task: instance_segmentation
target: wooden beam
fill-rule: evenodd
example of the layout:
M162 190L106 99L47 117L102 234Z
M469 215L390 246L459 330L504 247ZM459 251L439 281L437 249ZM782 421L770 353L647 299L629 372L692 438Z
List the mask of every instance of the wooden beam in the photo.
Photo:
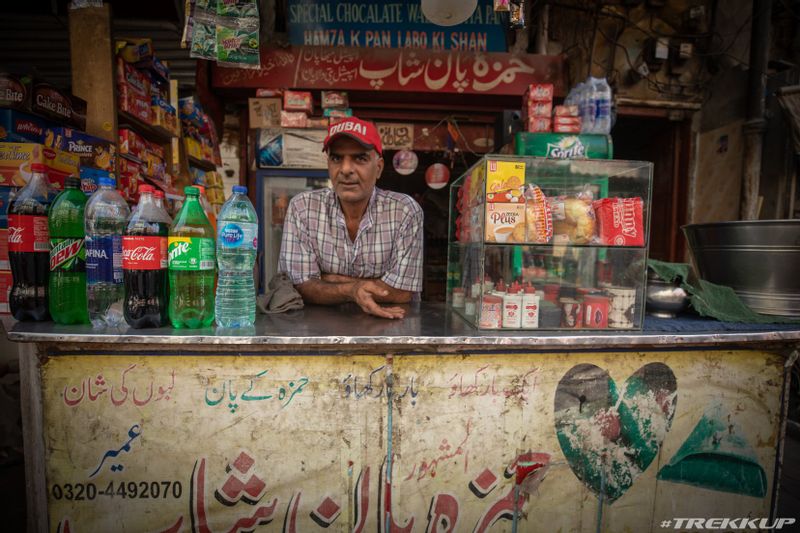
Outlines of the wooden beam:
M110 5L106 4L101 7L83 8L69 11L69 26L72 76L72 93L88 102L86 131L90 134L117 143L117 107L115 101L115 71L111 33Z

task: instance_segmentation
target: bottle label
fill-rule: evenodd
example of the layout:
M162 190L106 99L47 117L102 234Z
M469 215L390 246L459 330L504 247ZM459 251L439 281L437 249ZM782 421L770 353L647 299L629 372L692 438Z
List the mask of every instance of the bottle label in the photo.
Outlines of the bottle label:
M50 248L48 224L47 216L8 214L8 248L9 252L49 252Z
M167 238L158 236L124 236L122 241L123 245L123 270L158 270L167 268Z
M123 279L122 268L122 237L116 236L85 237L87 283L97 283L101 282L116 283L122 283Z
M192 271L215 270L215 246L214 239L210 238L186 237L171 236L168 240L169 254L169 270Z
M225 224L220 230L218 236L218 242L221 247L230 249L237 248L257 249L258 239L257 240L258 224L246 222L231 222Z
M77 272L86 272L86 258L85 243L83 238L52 238L50 241L50 271Z

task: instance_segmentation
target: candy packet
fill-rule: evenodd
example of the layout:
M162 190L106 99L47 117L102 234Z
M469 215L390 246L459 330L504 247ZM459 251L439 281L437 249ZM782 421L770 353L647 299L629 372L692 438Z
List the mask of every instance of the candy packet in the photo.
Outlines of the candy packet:
M242 18L236 18L218 22L216 29L216 59L219 64L234 66L241 68L259 68L260 64L258 19Z

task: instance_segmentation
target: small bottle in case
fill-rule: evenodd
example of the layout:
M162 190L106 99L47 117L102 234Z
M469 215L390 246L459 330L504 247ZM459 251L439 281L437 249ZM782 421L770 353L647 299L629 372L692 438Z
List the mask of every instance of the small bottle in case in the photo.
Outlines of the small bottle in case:
M522 317L522 329L534 329L539 327L539 309L540 297L532 285L528 284L524 289L524 292L522 298L522 306L523 310Z

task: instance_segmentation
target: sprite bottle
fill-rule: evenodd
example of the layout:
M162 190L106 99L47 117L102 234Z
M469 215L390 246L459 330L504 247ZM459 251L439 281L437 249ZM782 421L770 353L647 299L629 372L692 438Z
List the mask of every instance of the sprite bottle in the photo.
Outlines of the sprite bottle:
M195 187L185 187L185 200L170 228L168 240L168 261L170 293L168 312L169 320L174 328L198 328L210 326L214 320L214 291L216 262L214 230L204 212L199 200L199 190Z

